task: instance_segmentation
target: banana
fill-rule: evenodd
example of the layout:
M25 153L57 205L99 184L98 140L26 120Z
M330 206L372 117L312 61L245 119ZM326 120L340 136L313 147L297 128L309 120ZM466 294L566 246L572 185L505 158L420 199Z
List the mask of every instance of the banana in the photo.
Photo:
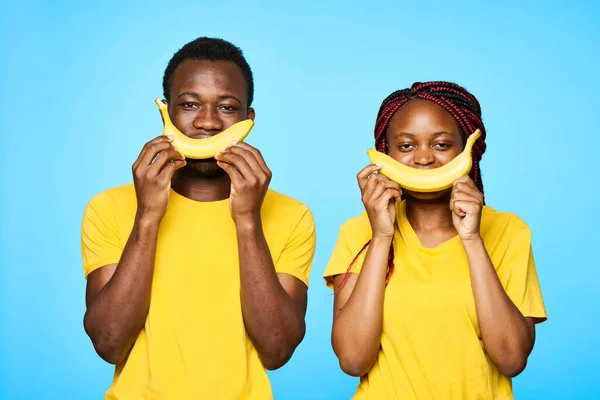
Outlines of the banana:
M443 190L451 187L454 180L469 173L472 166L472 159L471 154L472 148L476 140L480 137L481 133L478 128L472 135L468 137L465 148L461 153L452 160L441 167L427 170L412 168L397 161L391 157L374 149L369 149L367 154L373 164L381 164L382 168L379 172L386 176L390 179L400 184L401 188L417 192L434 192Z
M194 139L187 136L180 132L173 124L168 113L168 106L162 102L158 97L155 101L163 118L164 124L163 135L171 135L174 139L173 144L178 151L188 158L197 159L207 159L212 158L226 147L231 145L233 141L241 141L245 139L254 125L254 121L247 119L239 122L232 125L218 134L209 138L199 139Z

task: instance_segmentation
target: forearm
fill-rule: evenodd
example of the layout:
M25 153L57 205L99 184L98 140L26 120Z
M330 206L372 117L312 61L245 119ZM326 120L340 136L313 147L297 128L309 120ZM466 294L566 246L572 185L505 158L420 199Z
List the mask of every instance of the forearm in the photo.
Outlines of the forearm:
M94 345L99 355L108 362L115 364L121 362L135 341L146 320L149 306L158 230L160 221L137 218L120 260L113 275L103 288L89 302L84 320L84 326Z
M297 346L303 339L305 332L304 310L299 310L282 286L277 276L269 249L263 234L260 216L236 221L240 269L242 311L246 328L250 337L256 348L263 364L268 369L277 369L287 362Z
M383 306L388 259L392 238L374 238L371 242L366 255L364 263L354 288L344 307L336 312L332 335L333 348L340 361L341 368L350 375L359 376L367 372L376 360L380 344L383 322Z
M468 258L472 286L479 325L485 349L493 363L498 367L503 374L510 377L515 376L523 370L533 346L533 336L524 317L505 292L481 238L463 244Z

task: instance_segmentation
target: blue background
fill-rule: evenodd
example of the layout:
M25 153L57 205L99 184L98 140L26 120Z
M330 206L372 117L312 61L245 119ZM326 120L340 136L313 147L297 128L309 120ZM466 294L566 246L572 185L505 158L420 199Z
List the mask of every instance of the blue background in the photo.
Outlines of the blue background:
M257 123L250 142L261 149L275 175L271 187L306 202L314 213L318 231L318 246L311 281L306 337L287 366L270 374L277 399L348 399L358 381L341 373L329 343L333 301L321 278L342 221L362 211L354 174L369 162L364 151L371 146L375 115L382 99L393 91L423 80L452 80L465 86L480 99L488 132L488 150L482 164L488 205L518 214L532 227L538 271L550 320L539 327L537 343L525 372L513 381L518 399L597 399L600 380L599 307L598 209L595 203L597 179L600 38L599 7L591 2L503 2L493 5L461 1L380 1L351 6L341 1L308 1L286 6L280 2L126 2L39 2L6 0L0 12L0 69L1 195L0 399L100 399L110 383L113 369L96 355L82 328L85 282L82 271L79 241L81 215L86 202L100 190L131 181L130 167L144 143L161 132L160 117L152 99L162 94L161 78L170 56L186 42L203 35L224 37L242 48L255 74Z

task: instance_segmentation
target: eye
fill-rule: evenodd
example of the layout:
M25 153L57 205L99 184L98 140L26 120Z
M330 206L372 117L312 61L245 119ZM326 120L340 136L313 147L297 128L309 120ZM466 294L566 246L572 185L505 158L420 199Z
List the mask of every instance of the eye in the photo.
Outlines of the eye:
M183 102L185 103L181 103L181 107L185 109L193 109L197 107L197 105L195 103L191 102Z
M223 111L228 113L237 111L236 110L236 107L235 107L231 105L221 105L219 108L220 111Z
M408 152L412 150L414 146L412 144L408 143L401 143L397 145L397 147L398 149L403 152Z
M434 145L433 147L438 150L447 150L452 146L450 143L440 142L435 144Z

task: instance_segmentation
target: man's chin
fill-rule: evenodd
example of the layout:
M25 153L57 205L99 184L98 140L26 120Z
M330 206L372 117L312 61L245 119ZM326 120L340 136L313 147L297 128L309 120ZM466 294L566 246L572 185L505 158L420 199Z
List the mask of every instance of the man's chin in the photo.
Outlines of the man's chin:
M218 166L216 161L214 158L208 159L189 159L185 159L187 164L185 168L189 174L199 177L208 178L213 178L221 176L224 174L226 174L224 170Z

